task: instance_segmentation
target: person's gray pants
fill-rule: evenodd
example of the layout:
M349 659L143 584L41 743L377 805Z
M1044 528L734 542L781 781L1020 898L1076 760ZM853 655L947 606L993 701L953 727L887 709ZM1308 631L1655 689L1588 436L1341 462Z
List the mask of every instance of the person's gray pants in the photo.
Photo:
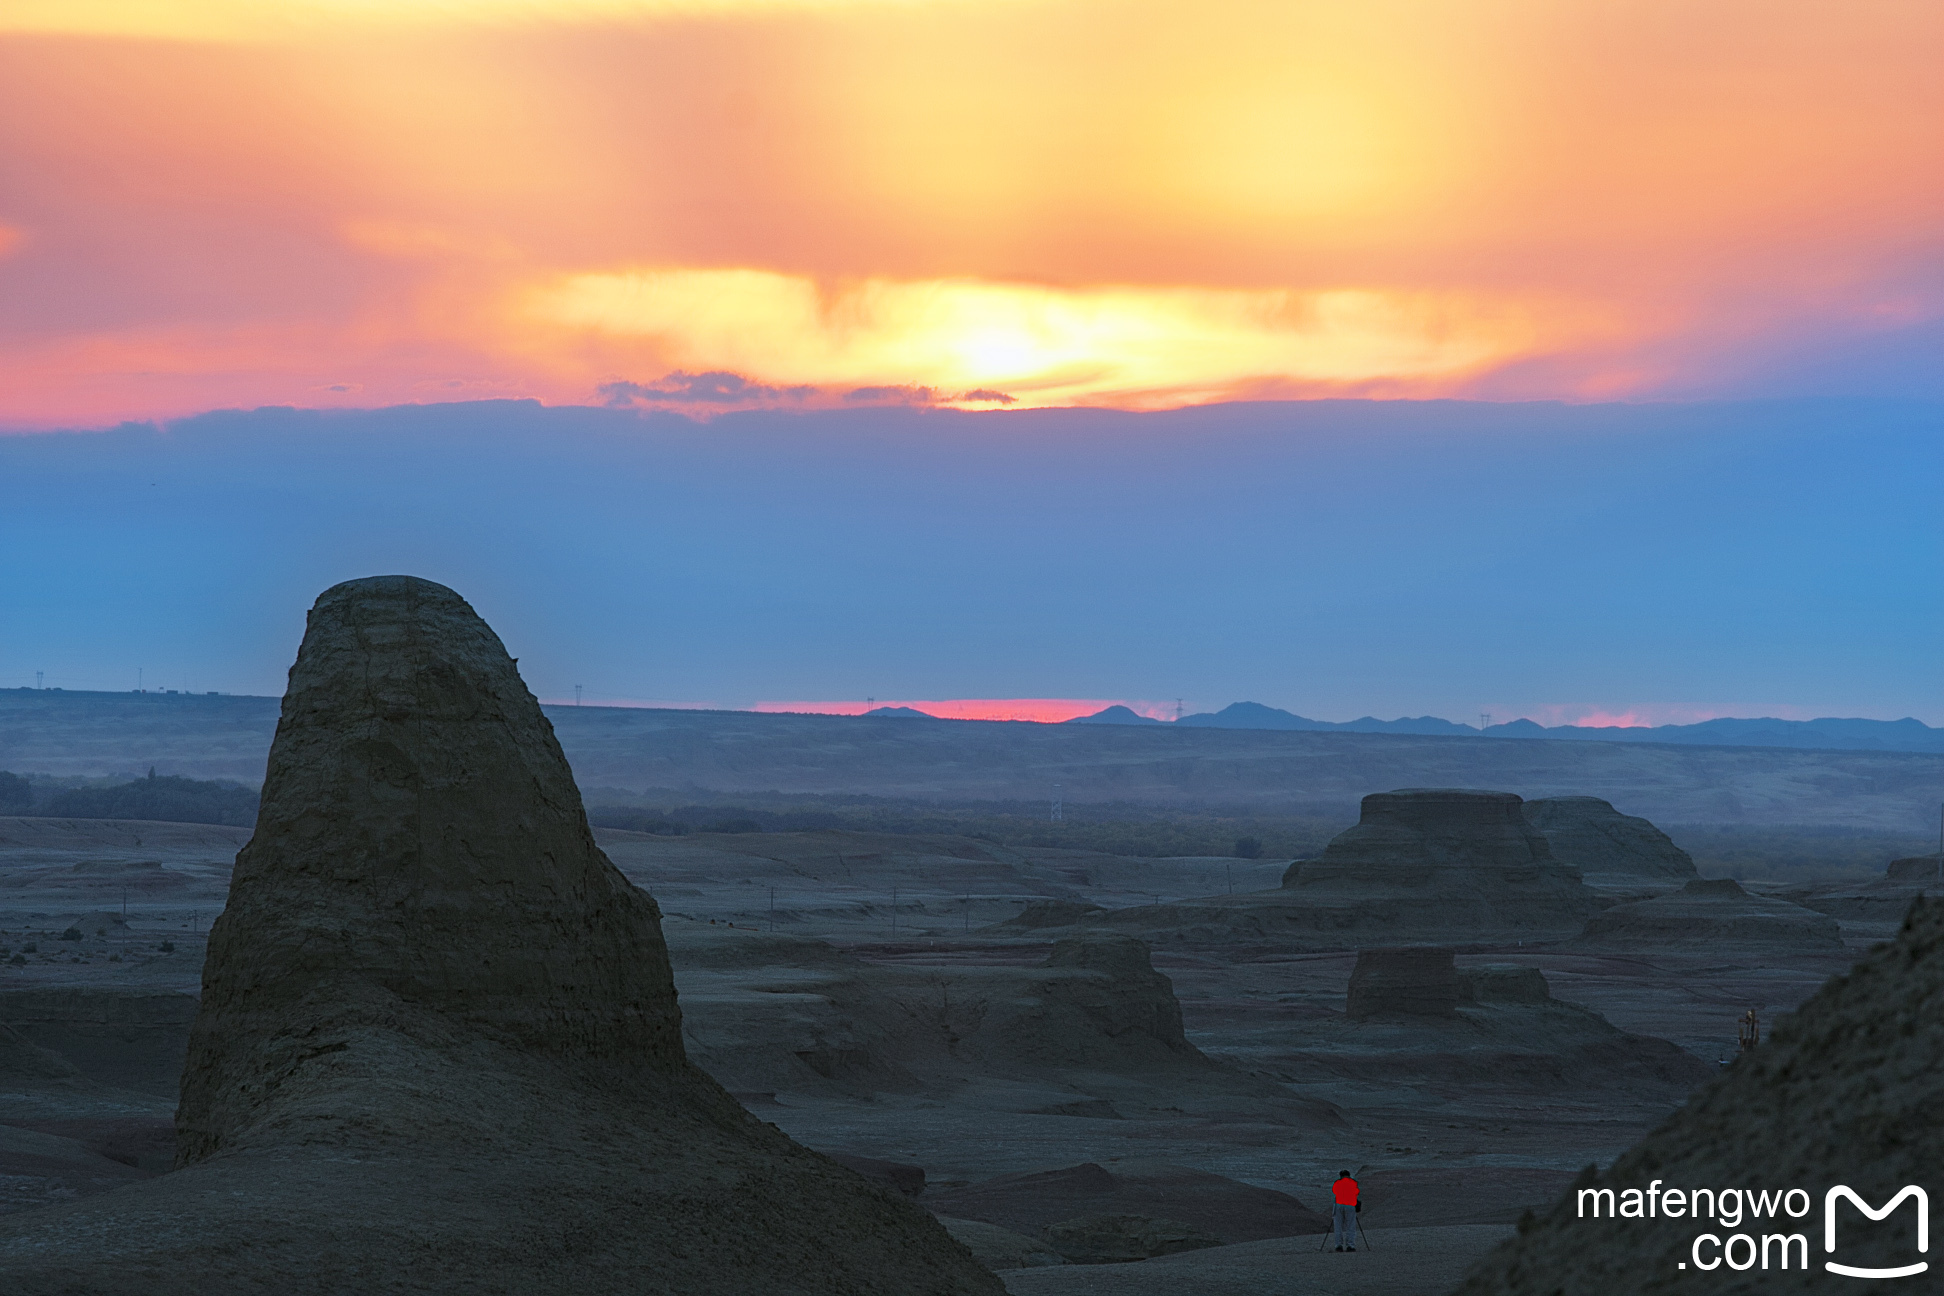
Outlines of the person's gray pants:
M1332 1241L1335 1246L1354 1246L1356 1239L1356 1206L1338 1204L1333 1207L1334 1225Z

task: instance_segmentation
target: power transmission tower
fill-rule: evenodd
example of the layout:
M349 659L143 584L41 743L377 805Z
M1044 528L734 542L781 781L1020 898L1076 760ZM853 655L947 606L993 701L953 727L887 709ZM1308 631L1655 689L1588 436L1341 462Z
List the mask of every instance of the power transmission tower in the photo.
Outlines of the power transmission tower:
M1491 713L1480 713L1480 729L1481 733L1490 727L1491 723Z
M576 707L580 707L582 698L583 686L577 683L574 687L576 700L575 703Z
M1174 719L1177 723L1182 719L1183 711L1183 700L1178 697L1175 712Z
M1055 785L1050 805L1050 822L1063 822L1063 808L1060 785Z
M44 672L40 671L35 671L36 683L36 691L43 689Z

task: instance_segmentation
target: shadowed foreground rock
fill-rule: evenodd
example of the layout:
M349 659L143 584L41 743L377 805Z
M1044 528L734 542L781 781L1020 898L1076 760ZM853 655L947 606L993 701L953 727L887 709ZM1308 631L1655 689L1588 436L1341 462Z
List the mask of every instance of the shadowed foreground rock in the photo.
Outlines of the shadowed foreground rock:
M1483 1260L1460 1290L1464 1296L1548 1296L1562 1292L1626 1296L1666 1292L1750 1293L1859 1291L1876 1284L1824 1272L1826 1259L1854 1267L1894 1268L1928 1260L1931 1273L1883 1284L1883 1290L1936 1291L1938 1257L1917 1252L1911 1203L1877 1225L1846 1204L1840 1207L1836 1254L1824 1252L1823 1194L1837 1184L1851 1187L1875 1208L1883 1207L1907 1185L1920 1185L1936 1196L1944 1149L1944 902L1918 900L1895 941L1880 946L1844 976L1834 978L1760 1045L1602 1174L1586 1174L1546 1216L1522 1224L1520 1235ZM1656 1178L1664 1189L1804 1190L1811 1206L1800 1218L1717 1218L1581 1219L1576 1211L1577 1189L1646 1190ZM1701 1235L1804 1235L1810 1268L1772 1266L1695 1271L1692 1243ZM1704 1246L1702 1264L1716 1257Z
M759 1123L686 1059L657 907L594 847L570 773L549 726L492 631L449 589L409 577L384 577L338 585L318 599L285 698L256 833L239 857L228 906L212 930L202 1000L183 1077L175 1173L86 1201L0 1221L0 1288L10 1293L234 1292L999 1293L999 1283L922 1211Z

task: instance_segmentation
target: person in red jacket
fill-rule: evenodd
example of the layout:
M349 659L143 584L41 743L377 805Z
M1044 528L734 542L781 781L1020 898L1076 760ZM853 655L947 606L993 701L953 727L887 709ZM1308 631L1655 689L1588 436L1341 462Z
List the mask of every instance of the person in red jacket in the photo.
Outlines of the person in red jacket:
M1339 1252L1348 1251L1354 1252L1357 1229L1356 1217L1360 1207L1357 1182L1347 1170L1342 1172L1333 1186L1334 1205L1333 1214L1335 1250Z

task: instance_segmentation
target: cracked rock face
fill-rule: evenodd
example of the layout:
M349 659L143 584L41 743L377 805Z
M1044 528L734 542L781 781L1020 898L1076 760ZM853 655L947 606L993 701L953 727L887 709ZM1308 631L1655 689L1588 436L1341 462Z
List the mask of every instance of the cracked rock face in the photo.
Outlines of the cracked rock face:
M256 834L239 857L228 905L211 932L203 995L183 1072L175 1173L96 1197L0 1219L0 1286L14 1294L275 1292L637 1293L997 1296L1000 1284L924 1212L755 1120L687 1059L658 911L596 848L559 743L496 636L451 589L411 577L379 577L333 587L313 607L273 745Z

